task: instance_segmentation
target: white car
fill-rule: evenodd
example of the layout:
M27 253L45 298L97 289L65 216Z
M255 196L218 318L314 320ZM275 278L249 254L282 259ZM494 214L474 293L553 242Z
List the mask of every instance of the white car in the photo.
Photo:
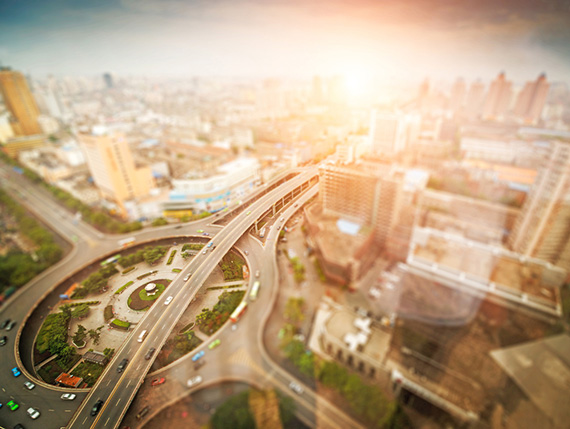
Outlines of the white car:
M291 381L289 385L290 388L295 392L300 395L301 394L305 391L304 390L300 385L293 381Z
M193 377L187 381L187 386L190 387L194 386L202 382L202 378L199 374L198 376Z
M76 397L76 395L71 393L66 393L62 395L61 394L61 399L64 400L68 400L70 401L75 399Z
M188 281L189 277L190 279L190 274L189 274L185 276L183 280L186 281Z
M207 250L203 250L202 254L206 254L207 252Z
M173 300L173 296L168 296L170 297L167 297L164 303L166 305L167 305Z
M255 275L255 277L259 277L260 273L260 271L258 270L256 270Z
M38 410L31 407L27 409L27 413L32 419L36 419L40 416L40 412Z
M24 386L29 390L30 390L34 389L35 385L35 384L29 381L25 381L27 382L24 382Z

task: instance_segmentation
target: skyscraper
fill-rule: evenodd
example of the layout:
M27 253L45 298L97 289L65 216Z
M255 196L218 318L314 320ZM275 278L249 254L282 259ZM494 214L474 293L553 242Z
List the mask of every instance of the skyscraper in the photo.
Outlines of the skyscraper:
M484 101L485 101L485 86L479 79L471 84L465 102L466 109L465 110L467 117L472 119L478 117L482 114Z
M105 129L94 129L93 134L80 134L78 138L84 149L88 166L93 178L103 197L116 203L122 214L126 215L124 202L148 195L154 183L150 167L136 167L125 137L121 134L108 133Z
M501 72L495 80L491 84L483 106L482 119L498 120L502 120L506 114L509 108L512 96L512 83L506 80L505 73Z
M0 90L6 106L11 115L11 126L15 135L20 136L25 136L41 134L41 129L37 119L39 115L39 110L29 88L25 76L19 72L5 68L0 70Z
M570 143L555 142L549 158L543 164L535 183L524 204L509 240L513 250L524 255L539 258L566 269L570 270Z
M371 148L373 153L381 155L386 155L395 154L405 149L406 143L406 127L404 119L401 115L382 111L374 109L372 113L370 131Z
M549 84L546 79L546 75L543 73L533 82L527 82L523 89L519 95L515 106L514 113L517 117L525 122L525 123L534 124L539 120L548 95L549 88Z
M102 75L105 83L106 88L109 89L113 88L114 86L112 75L110 73L106 73Z
M467 90L465 82L462 78L458 78L454 84L451 91L449 103L449 108L454 111L460 108L464 105Z

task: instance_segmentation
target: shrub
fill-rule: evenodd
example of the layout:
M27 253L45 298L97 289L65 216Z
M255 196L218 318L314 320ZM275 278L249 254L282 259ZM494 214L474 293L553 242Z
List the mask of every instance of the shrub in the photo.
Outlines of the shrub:
M171 264L176 253L177 252L175 248L171 253L167 262L167 265L170 265Z
M126 288L134 283L134 281L130 281L128 282L117 290L115 293L117 295L122 293Z
M137 268L134 266L132 266L122 271L123 276L125 274L129 274L127 273L131 272Z
M107 321L113 318L113 306L111 305L109 305L105 307L104 312L104 320Z
M40 330L36 339L36 350L41 354L48 350L53 354L59 353L60 350L67 346L67 341L68 335L67 330L70 318L70 312L63 312L51 314L47 316Z
M114 319L111 323L112 326L119 329L128 330L128 329L130 326L130 322L119 320L121 319Z

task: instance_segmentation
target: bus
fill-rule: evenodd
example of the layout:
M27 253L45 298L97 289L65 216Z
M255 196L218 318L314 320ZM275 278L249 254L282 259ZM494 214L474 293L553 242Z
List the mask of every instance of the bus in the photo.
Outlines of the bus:
M103 267L106 266L106 265L118 262L118 261L121 257L120 253L107 259L99 264Z
M247 306L247 302L243 301L242 301L230 316L230 320L234 323L236 323L241 317L245 311Z
M260 283L259 281L255 281L253 284L252 288L249 295L250 300L255 300L257 297L260 285Z
M135 237L130 237L118 241L118 245L122 248L125 248L135 243L136 239Z
M259 235L259 237L262 238L264 237L266 231L266 227L264 227L260 230Z

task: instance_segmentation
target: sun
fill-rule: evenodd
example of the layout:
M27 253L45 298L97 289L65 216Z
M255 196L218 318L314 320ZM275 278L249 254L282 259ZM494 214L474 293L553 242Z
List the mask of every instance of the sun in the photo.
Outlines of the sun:
M369 88L370 81L370 77L365 71L361 70L351 70L344 73L345 82L348 95L355 97L360 96L365 94Z

